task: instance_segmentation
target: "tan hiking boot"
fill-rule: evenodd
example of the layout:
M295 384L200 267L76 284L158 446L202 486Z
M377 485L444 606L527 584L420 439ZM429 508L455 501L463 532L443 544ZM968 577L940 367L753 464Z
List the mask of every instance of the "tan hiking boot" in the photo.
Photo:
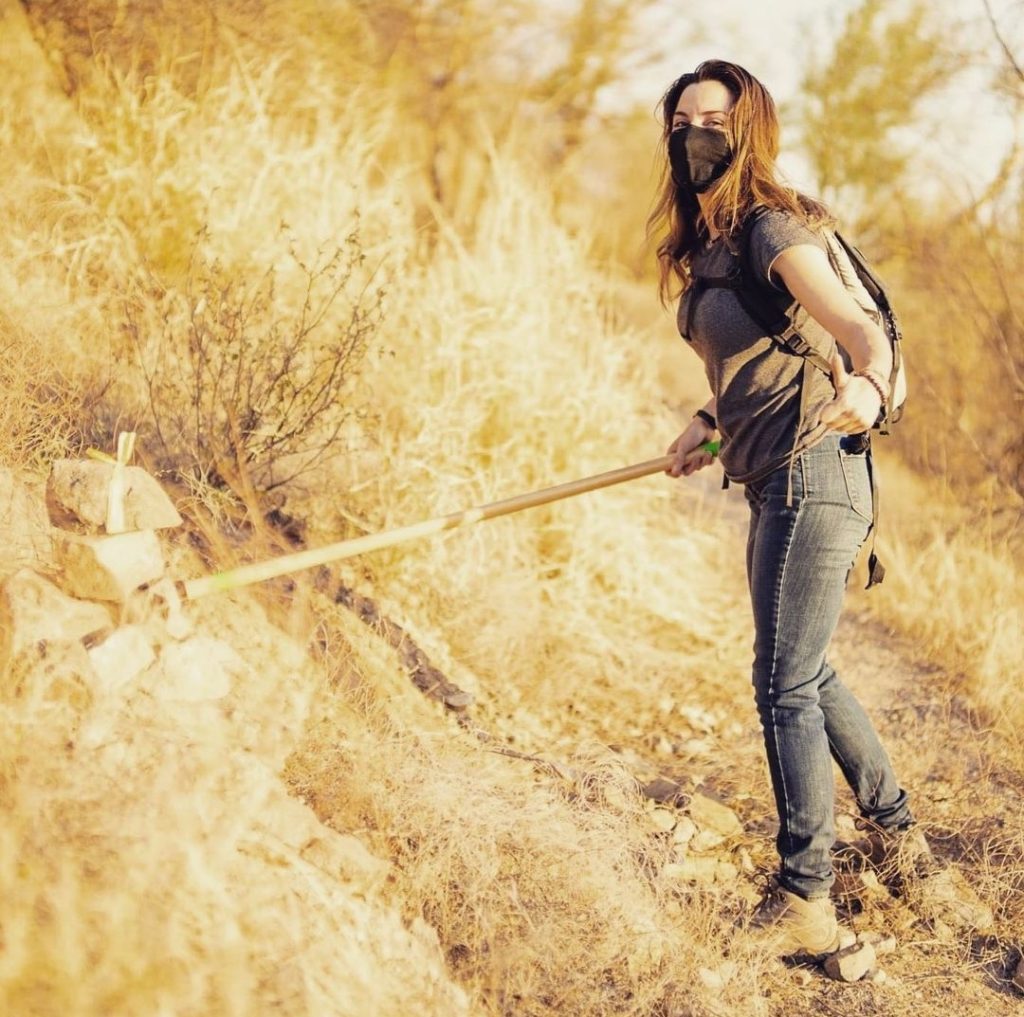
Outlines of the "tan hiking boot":
M836 951L840 946L839 928L833 903L827 898L807 900L773 883L765 897L756 908L749 922L749 927L759 931L783 957L796 955L819 958Z
M899 830L872 829L862 838L856 841L837 845L833 855L833 860L837 868L853 871L862 870L869 867L874 869L881 882L888 885L899 886L908 880L924 878L941 871L942 867L931 851L922 831L915 826Z
M959 871L954 867L939 870L922 878L908 881L905 885L904 897L911 909L924 919L943 922L955 930L988 930L994 923L994 913L981 899Z
M932 852L922 831L915 826L904 830L892 831L873 829L863 838L853 843L838 845L833 857L837 868L855 871L869 867L875 870L880 881L898 892L912 909L925 919L941 921L955 929L987 930L994 922L993 914L955 867L943 865Z

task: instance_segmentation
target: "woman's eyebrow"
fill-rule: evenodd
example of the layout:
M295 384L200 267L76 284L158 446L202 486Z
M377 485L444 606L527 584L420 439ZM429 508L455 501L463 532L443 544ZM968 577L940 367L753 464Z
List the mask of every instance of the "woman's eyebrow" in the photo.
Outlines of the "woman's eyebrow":
M710 110L708 111L697 111L698 115L707 116L720 115L724 116L727 115L727 111L719 110ZM675 111L673 114L673 120L677 117L685 117L689 118L690 114L682 111Z

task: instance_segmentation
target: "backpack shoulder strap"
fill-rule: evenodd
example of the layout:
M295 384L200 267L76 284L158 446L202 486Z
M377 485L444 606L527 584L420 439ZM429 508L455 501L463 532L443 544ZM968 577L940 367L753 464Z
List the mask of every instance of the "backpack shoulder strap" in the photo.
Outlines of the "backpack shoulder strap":
M740 284L736 288L737 296L745 312L779 345L788 351L803 358L831 378L831 365L800 333L794 323L797 301L787 292L777 290L752 269L752 240L755 227L770 210L764 206L757 206L747 216L741 228L738 250Z

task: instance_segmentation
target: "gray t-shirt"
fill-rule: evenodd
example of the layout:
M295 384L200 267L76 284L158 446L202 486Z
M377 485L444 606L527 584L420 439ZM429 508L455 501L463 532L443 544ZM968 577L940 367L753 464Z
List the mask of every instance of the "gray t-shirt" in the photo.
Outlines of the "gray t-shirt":
M734 290L711 287L700 293L692 315L688 339L703 362L708 381L717 401L717 420L722 442L720 458L727 476L740 484L758 480L788 461L792 453L814 445L828 432L825 426L809 427L822 406L836 396L830 379L814 366L808 369L807 416L796 441L800 410L800 381L805 359L780 348L744 311ZM774 210L762 216L751 233L750 268L785 293L780 280L768 272L776 257L789 247L809 243L828 252L824 239L787 212ZM722 236L693 257L692 268L695 274L713 277L727 276L737 263L736 242ZM800 307L796 323L803 337L828 359L834 353L835 339ZM692 287L681 296L676 323L684 337Z

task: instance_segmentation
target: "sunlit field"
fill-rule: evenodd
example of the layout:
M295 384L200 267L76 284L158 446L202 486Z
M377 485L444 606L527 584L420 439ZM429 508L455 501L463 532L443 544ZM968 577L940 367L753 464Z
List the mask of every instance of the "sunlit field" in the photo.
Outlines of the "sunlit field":
M652 1015L1013 1013L1020 993L1009 984L1024 945L1020 662L1023 658L1021 375L1024 370L1020 168L1009 160L986 193L966 203L914 202L910 183L869 199L861 165L820 164L824 196L853 208L901 308L912 380L906 423L881 446L883 587L865 593L859 566L838 653L883 731L926 830L996 916L988 934L948 939L899 901L850 906L854 927L897 932L889 981L843 985L783 965L737 928L773 867L771 803L749 683L751 630L743 565L743 500L715 468L676 482L661 474L183 606L200 646L200 679L176 695L163 623L114 613L110 623L155 633L158 660L130 687L96 685L79 641L24 646L5 660L0 685L0 1011L14 1015ZM0 170L0 477L9 539L0 543L0 578L28 565L52 577L43 504L51 462L115 449L119 431L138 433L135 461L161 480L185 522L160 534L169 572L177 580L407 524L660 456L705 396L702 370L659 305L645 218L658 181L658 126L647 108L599 114L595 98L637 46L634 19L653 5L391 3L0 2ZM876 57L884 68L927 58L892 41L933 30L920 6L862 4L869 24L897 26ZM799 115L801 128L865 94L838 43L834 78ZM743 827L697 848L682 834L699 794L732 808ZM409 680L410 645L474 703L456 711ZM989 35L996 93L1020 113L1022 81ZM836 147L856 147L863 124L835 118ZM657 776L679 785L672 801L642 792ZM938 78L931 64L898 87L922 91ZM353 594L373 600L374 625L346 606ZM14 594L2 594L0 620L12 627Z

